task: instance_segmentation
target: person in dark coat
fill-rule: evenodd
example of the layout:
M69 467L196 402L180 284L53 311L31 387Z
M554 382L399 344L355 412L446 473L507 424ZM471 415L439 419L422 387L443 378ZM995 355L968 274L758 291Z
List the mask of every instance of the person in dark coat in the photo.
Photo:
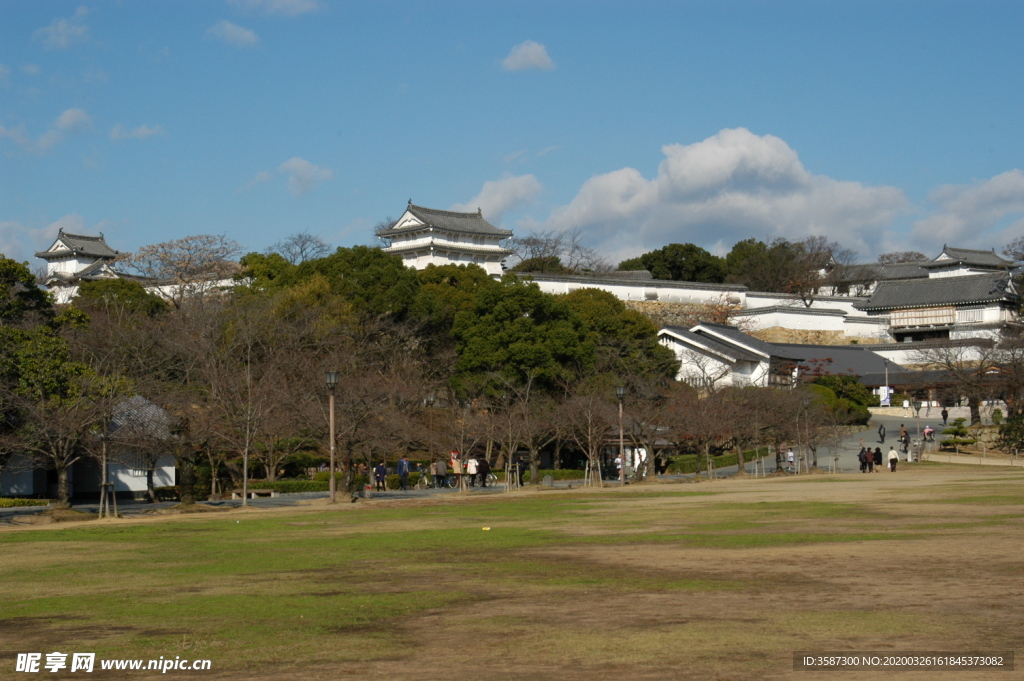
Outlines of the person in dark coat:
M480 477L482 487L486 487L487 477L490 473L491 469L486 457L481 457L478 462L478 473Z
M941 412L941 414L943 426L947 425L948 416L949 414L948 410L944 407Z
M398 463L397 472L400 477L400 488L404 491L408 489L408 485L409 475L411 471L411 465L407 456L402 456Z
M375 491L385 491L386 487L386 480L387 470L383 460L374 468L375 486Z
M878 431L879 436L881 444L884 444L886 431L884 424L880 424Z
M878 472L878 471L883 465L883 455L880 448L875 448L873 460L874 466L874 472Z
M866 453L865 448L862 447L858 455L858 459L860 466L860 472L864 473L867 468L867 457Z

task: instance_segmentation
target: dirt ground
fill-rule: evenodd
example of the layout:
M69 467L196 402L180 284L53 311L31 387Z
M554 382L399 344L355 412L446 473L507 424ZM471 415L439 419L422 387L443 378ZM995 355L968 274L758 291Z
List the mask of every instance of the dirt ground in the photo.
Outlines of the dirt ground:
M637 542L569 543L516 550L510 557L565 577L565 589L539 583L528 573L518 581L423 567L437 590L458 589L470 595L466 603L416 613L348 634L361 641L374 639L384 652L359 661L312 665L295 662L246 671L218 669L162 678L261 679L397 679L475 681L543 679L641 681L668 679L754 680L759 679L982 679L993 681L1024 678L1024 474L1015 471L919 465L891 474L739 479L687 485L649 485L603 491L611 501L624 494L629 502L596 506L578 527L569 522L565 532L594 539L636 531ZM859 671L795 671L792 664L795 651L841 654L988 653L1011 651L1017 654L1017 670L879 668ZM792 517L777 513L763 520L765 543L734 545L705 540L650 541L650 532L686 531L732 513L757 518L763 504L792 504ZM40 632L29 625L0 621L5 650L39 643ZM373 502L375 508L451 503L502 504L512 499ZM849 517L824 512L833 504L857 504L857 513ZM382 574L375 589L396 588L399 577ZM583 491L525 492L519 497L579 494ZM836 541L801 541L822 531L837 537ZM700 496L648 494L678 491L711 492ZM727 539L736 532L724 523L719 533ZM293 508L258 512L301 514ZM792 535L793 541L771 541L780 534ZM579 576L596 574L592 586ZM350 507L338 512L358 514L359 508ZM0 678L14 667L5 663ZM157 518L129 522L162 522Z

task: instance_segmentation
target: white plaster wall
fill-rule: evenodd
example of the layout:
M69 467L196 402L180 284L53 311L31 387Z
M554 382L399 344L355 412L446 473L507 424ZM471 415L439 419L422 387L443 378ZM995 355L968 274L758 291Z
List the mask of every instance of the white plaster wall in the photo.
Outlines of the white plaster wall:
M46 493L46 489L36 489L33 484L34 476L30 461L22 455L16 454L11 457L10 465L0 475L0 497L15 496L29 496Z

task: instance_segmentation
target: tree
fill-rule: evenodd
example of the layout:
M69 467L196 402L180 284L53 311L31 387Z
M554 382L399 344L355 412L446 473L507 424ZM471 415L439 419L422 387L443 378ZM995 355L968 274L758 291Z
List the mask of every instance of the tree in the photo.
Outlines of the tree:
M674 413L671 421L676 442L685 443L704 456L704 465L710 476L711 462L711 449L727 447L733 441L733 433L736 429L740 420L736 405L719 392L701 393L693 391L680 393L680 399L673 401Z
M557 256L548 256L546 257L536 257L527 259L520 262L510 269L511 272L522 273L572 274L575 274L572 270L562 264L561 259Z
M52 303L46 292L38 288L34 277L26 264L8 258L0 254L0 324L10 325L24 322L37 323L53 317Z
M329 285L331 292L349 302L358 314L368 317L386 317L396 320L404 320L409 313L419 290L419 280L416 271L406 266L400 257L386 253L380 249L363 246L356 246L352 248L339 248L327 257L306 261L299 265L292 276L283 282L287 286L296 284L318 276L323 277Z
M276 243L267 250L267 256L277 252L290 264L297 265L308 260L324 257L329 254L331 249L329 245L319 237L304 231L290 235L284 240Z
M585 324L586 341L594 348L596 368L619 375L658 379L673 378L678 370L678 363L673 352L658 342L658 329L649 318L637 311L628 309L624 303L609 292L588 288L584 288L562 296L572 312Z
M917 251L894 251L879 255L877 259L878 263L886 265L922 262L928 260L927 256Z
M724 260L691 243L683 244L674 243L619 264L619 270L648 269L655 279L711 283L723 283L727 274Z
M88 313L101 308L123 316L145 316L152 317L168 311L168 304L163 298L148 291L137 281L118 277L93 281L83 281L79 287L79 294L74 301L75 305Z
M606 272L612 270L608 262L593 249L584 245L582 233L576 229L564 231L532 232L525 236L512 239L510 245L519 263L530 263L522 270L513 268L514 271L553 271L557 273L590 274ZM547 267L552 269L539 270L535 267Z
M234 260L241 252L241 245L223 235L201 234L143 247L125 259L126 265L161 286L161 291L175 307L180 307L184 299L212 290L218 282L230 278L238 272L239 266Z
M598 377L590 376L566 385L566 395L558 412L558 416L564 424L568 437L587 457L590 467L593 485L602 486L600 450L613 432L617 422L617 412L610 402L609 393L614 394L611 388Z
M914 362L944 371L958 393L966 398L970 409L971 425L981 424L980 408L983 401L991 395L996 385L996 376L999 370L999 352L994 343L982 341L972 344L965 344L948 341L935 346L914 351Z
M755 239L749 239L737 243L726 257L728 272L727 281L744 285L753 291L776 292L786 292L799 268L799 254L794 244L782 238L772 241L769 246Z
M531 375L537 390L550 391L581 369L590 367L593 362L593 346L587 342L585 326L563 299L541 292L536 285L509 279L499 287L481 289L472 307L456 314L453 325L458 355L452 380L458 394L501 394L501 380L521 384Z

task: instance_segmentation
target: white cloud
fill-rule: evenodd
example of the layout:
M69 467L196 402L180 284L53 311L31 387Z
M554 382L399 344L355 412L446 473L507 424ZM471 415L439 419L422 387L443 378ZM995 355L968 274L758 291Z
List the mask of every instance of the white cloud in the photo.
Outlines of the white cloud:
M1003 245L1024 234L1024 171L1015 169L969 185L946 185L934 190L929 197L929 202L935 206L934 213L914 223L913 235L915 245L938 252L942 244L967 247L989 248Z
M555 64L548 54L545 46L531 40L527 40L512 48L507 57L502 61L502 65L505 70L514 71L533 69L550 70L555 68Z
M216 38L236 47L252 47L258 45L260 40L254 31L244 28L226 20L222 20L207 30L207 37Z
M54 19L51 24L35 31L32 37L42 43L44 48L48 50L60 49L65 50L76 44L88 41L90 37L90 29L84 22L89 10L83 6L79 6L72 17Z
M262 171L258 173L246 184L245 189L249 189L260 184L270 181L274 177L269 171Z
M333 179L333 173L331 169L315 165L304 159L293 157L280 165L277 172L289 174L287 186L290 192L296 196L300 196L312 190L318 182Z
M38 75L41 71L40 67L35 64L26 64L21 66L21 70L28 75Z
M85 110L78 108L72 108L64 111L58 118L54 125L55 128L63 132L70 133L79 132L91 128L92 124L92 119Z
M128 139L135 139L141 141L156 135L164 136L165 132L161 125L150 126L144 124L131 129L126 128L120 124L116 124L110 133L110 139L117 141Z
M529 174L519 176L506 176L499 180L486 181L478 195L471 199L467 203L453 205L451 209L455 211L471 212L480 209L488 222L499 223L505 212L531 202L539 195L543 188L535 176Z
M68 214L43 227L36 228L28 227L16 221L6 221L0 220L0 253L20 262L28 262L31 270L35 270L43 261L34 258L34 253L49 247L56 238L58 231L62 228L73 233L85 233L85 222L81 215L74 214Z
M320 3L316 0L228 0L229 4L247 10L261 11L266 14L280 14L292 16L315 11L320 8Z
M689 145L671 144L661 148L665 156L655 178L649 180L634 168L624 168L590 178L568 205L553 210L546 227L557 229L581 228L603 252L641 252L673 242L690 241L701 244L719 244L717 250L727 250L734 242L753 236L760 239L784 238L793 239L822 234L862 253L873 253L890 222L909 207L903 191L894 187L872 187L813 174L804 168L797 155L782 139L769 135L759 136L741 128L723 130L704 141Z

